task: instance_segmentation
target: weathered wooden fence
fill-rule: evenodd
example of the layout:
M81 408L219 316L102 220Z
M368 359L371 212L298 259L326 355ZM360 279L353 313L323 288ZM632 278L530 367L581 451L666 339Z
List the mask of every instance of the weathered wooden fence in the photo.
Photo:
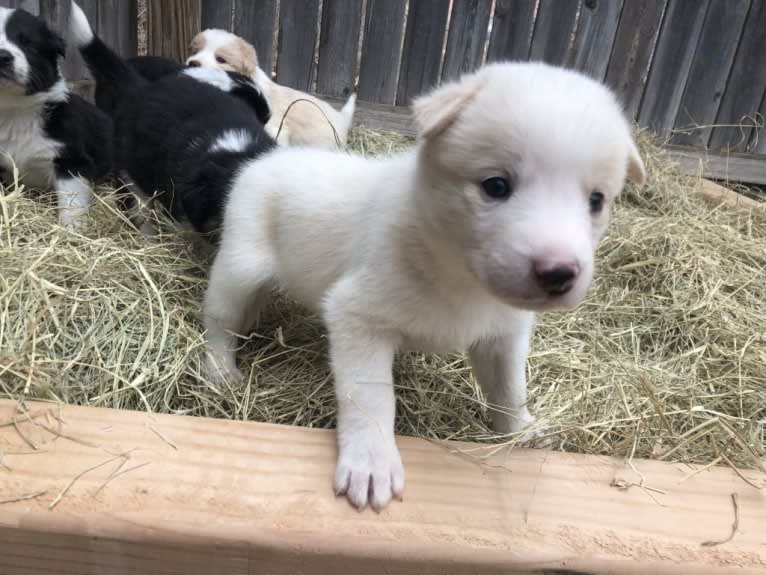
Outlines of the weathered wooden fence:
M344 97L355 89L361 102L399 107L438 82L493 60L541 60L582 70L614 87L633 118L673 144L717 151L746 152L766 161L766 131L760 129L766 116L766 0L148 0L148 44L151 52L181 58L191 36L201 28L216 27L229 29L255 43L262 68L272 71L280 83L330 96ZM125 55L136 52L136 0L85 0L81 3L103 37ZM59 25L69 0L0 0L0 5L20 5L39 12ZM766 163L752 164L750 156L745 179L766 183ZM67 69L74 80L84 77L75 57Z

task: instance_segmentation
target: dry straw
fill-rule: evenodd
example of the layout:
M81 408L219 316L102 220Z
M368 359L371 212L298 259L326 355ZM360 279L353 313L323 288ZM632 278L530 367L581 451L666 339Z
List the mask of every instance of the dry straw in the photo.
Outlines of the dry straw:
M641 146L649 171L649 184L642 190L626 190L599 253L600 269L588 299L575 312L542 315L529 360L530 403L554 448L577 452L647 457L704 464L713 462L751 469L741 473L746 481L762 482L763 476L750 470L764 467L766 412L766 222L744 210L709 206L692 193L696 180L679 175L655 147L645 140ZM201 334L200 303L205 285L206 257L191 245L188 237L169 231L153 244L129 228L115 211L108 190L92 211L92 223L79 233L69 233L56 226L55 209L45 197L32 199L13 185L0 196L0 392L3 396L51 399L69 403L322 427L333 425L334 401L327 365L325 334L319 322L283 298L269 308L262 323L243 345L240 361L249 382L241 387L217 386L200 377ZM429 438L473 440L492 443L516 441L516 437L497 437L487 428L486 405L462 358L408 353L398 358L395 370L399 398L397 426L400 432ZM385 153L409 144L406 138L357 129L350 145L365 154Z

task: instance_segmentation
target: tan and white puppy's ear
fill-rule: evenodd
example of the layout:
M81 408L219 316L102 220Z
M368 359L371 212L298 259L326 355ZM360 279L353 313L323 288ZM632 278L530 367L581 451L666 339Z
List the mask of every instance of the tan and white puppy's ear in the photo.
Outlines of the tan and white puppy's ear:
M646 174L645 167L638 150L632 138L629 143L628 155L627 178L639 186L643 186L646 180Z
M252 78L255 75L258 64L256 51L253 45L241 38L237 37L236 42L237 48L241 55L242 60L241 64L242 68L241 73Z
M412 106L413 113L420 137L427 140L438 136L453 124L463 109L474 97L484 83L482 75L473 74L457 82L448 83L436 88L429 93L416 99Z

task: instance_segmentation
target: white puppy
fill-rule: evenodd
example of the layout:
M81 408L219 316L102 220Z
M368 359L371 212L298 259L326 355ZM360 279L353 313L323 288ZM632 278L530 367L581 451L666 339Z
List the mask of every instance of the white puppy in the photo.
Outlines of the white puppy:
M266 126L267 132L281 145L303 145L334 149L345 146L353 121L356 97L352 94L341 110L337 110L327 103L312 95L276 83L259 66L255 49L250 43L230 32L218 29L207 29L196 35L191 44L191 55L186 62L189 66L215 67L228 71L237 72L252 78L261 88L268 99L272 114Z
M338 407L338 458L334 487L360 509L369 503L378 510L403 493L404 473L394 434L395 401L392 380L392 360L399 349L468 351L477 378L493 407L493 426L502 433L519 431L534 420L526 408L525 366L535 311L573 307L583 299L592 277L595 249L607 225L610 209L627 177L641 185L645 171L620 106L607 88L578 73L541 64L504 63L491 65L418 99L413 106L420 137L414 150L385 159L366 159L352 155L305 149L280 149L244 167L232 189L225 213L221 247L213 266L204 306L212 376L239 376L235 364L235 334L247 330L275 286L321 314L327 326Z

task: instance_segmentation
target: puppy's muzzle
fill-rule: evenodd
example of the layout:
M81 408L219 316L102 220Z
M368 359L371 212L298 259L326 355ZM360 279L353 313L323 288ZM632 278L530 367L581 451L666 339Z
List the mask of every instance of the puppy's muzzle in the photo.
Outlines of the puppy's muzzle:
M539 287L547 294L551 296L558 296L563 295L570 291L574 286L580 273L580 266L578 262L565 262L553 260L539 260L534 262L534 272L536 281Z

